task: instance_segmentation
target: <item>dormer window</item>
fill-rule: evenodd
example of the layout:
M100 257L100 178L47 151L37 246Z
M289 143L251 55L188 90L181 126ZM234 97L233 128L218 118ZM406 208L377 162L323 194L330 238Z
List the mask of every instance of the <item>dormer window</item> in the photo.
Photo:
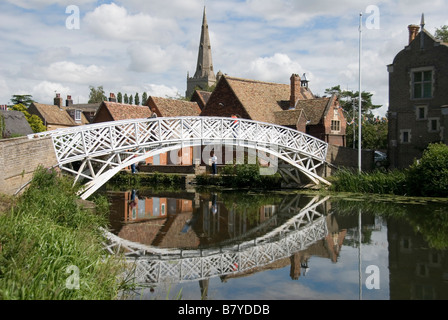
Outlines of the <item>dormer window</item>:
M75 110L75 121L81 121L81 110Z

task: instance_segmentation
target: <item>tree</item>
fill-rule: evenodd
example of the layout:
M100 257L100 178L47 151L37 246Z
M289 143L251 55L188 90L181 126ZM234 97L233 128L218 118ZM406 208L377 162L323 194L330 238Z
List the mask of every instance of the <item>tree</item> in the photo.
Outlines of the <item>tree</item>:
M140 100L139 95L137 92L135 95L135 105L140 105Z
M361 147L364 149L387 149L387 118L383 117L375 117L371 111L381 107L381 105L374 105L372 102L372 98L373 94L364 91L361 93L362 107L361 113L362 115L361 123L362 129L362 143ZM325 94L335 94L338 96L340 105L347 121L346 136L346 143L347 147L351 147L358 148L358 143L357 135L358 131L358 113L357 108L359 97L359 91L355 92L348 90L342 90L339 84L331 88L325 89Z
M11 99L12 104L15 105L21 104L28 108L31 104L31 103L36 102L32 99L32 95L13 95Z
M124 103L127 104L129 103L129 99L127 93L125 93L124 98Z
M46 131L47 129L44 125L41 119L36 115L32 115L27 111L27 107L25 105L21 104L16 104L10 109L17 111L19 111L23 113L31 128L35 133Z
M142 96L142 105L146 105L148 97L146 92L144 92Z
M123 99L122 93L120 92L118 92L117 97L117 101L118 103L122 103Z
M129 100L129 104L132 105L133 105L133 97L134 96L130 95Z
M103 86L98 86L100 87L95 88L92 86L90 86L90 92L89 99L88 103L100 103L107 100L107 98L104 91Z
M443 42L447 42L448 44L448 25L445 25L440 28L441 29L437 28L436 29L435 33L435 37L437 40L441 40Z

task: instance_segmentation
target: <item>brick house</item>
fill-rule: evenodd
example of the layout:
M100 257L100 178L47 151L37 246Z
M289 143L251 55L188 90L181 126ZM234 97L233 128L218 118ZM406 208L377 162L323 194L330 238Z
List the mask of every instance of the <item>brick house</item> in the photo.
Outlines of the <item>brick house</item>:
M173 117L196 116L200 116L201 110L198 103L189 101L149 96L146 105L149 107L148 110L152 110L154 109L158 117ZM193 165L193 150L190 146L189 148L184 148L178 151L177 157L171 153L175 152L173 150L169 155L165 154L149 158L148 162L154 165L179 164L184 165Z
M437 40L424 29L423 15L421 25L408 25L409 39L408 45L395 56L392 64L388 65L389 79L388 139L389 143L388 150L388 156L392 168L406 168L416 159L420 158L424 149L431 143L442 141L447 144L448 138L448 90L448 44Z
M29 106L28 111L31 115L36 115L42 119L43 123L47 128L47 130L52 130L71 127L88 124L89 122L85 115L83 113L81 109L77 109L74 105L68 108L63 105L63 100L60 95L61 94L56 94L56 96L54 99L54 105L44 104L34 102Z
M151 112L147 106L141 106L125 104L114 102L107 101L103 101L100 106L94 118L93 123L97 123L111 121L117 121L130 119L134 119L147 118L151 116Z
M297 74L293 74L290 79L290 85L273 83L230 77L225 74L221 77L200 116L218 116L229 117L233 114L237 114L242 118L282 125L296 129L333 144L340 146L345 146L345 133L346 123L345 118L339 108L338 99L334 96L327 98L316 98L308 86L308 82L305 78L301 79Z

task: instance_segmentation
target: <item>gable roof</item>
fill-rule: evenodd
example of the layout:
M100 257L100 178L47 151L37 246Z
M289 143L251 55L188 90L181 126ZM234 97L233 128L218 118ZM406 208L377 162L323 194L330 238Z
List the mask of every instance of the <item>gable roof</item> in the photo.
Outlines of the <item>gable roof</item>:
M16 134L21 135L26 135L34 133L25 117L25 116L22 112L18 111L12 111L0 110L0 114L3 118L5 127L4 126L3 132L0 132L0 138L3 134L8 135L12 135Z
M156 107L159 114L163 117L170 117L193 116L200 116L201 110L197 102L193 102L189 101L173 99L157 97L150 96L148 99L147 105L151 105L151 107Z
M55 125L72 126L76 126L85 124L89 123L85 116L81 112L81 122L77 122L70 116L65 107L60 108L56 105L52 105L36 103L32 103L30 106L29 111L33 111L33 105L44 121L44 125L51 124Z
M103 101L100 106L98 110L97 115L99 114L101 109L106 109L110 115L113 121L125 120L130 119L134 119L147 118L151 116L151 110L146 106L142 106L126 104L119 103L113 102Z
M336 95L333 95L330 97L319 98L303 100L298 100L296 104L296 108L294 109L275 112L275 123L280 125L289 126L296 124L300 116L304 116L308 120L310 125L316 125L320 123L323 118L328 112L331 105L336 99Z
M197 90L195 90L190 100L193 102L197 102L201 110L204 108L209 99L211 95L211 92L207 91Z
M245 110L252 120L274 123L275 121L275 117L274 113L281 111L289 107L290 99L291 89L289 84L281 84L231 77L224 75L220 81L226 80L227 82ZM308 99L314 97L309 89L301 86L299 99Z

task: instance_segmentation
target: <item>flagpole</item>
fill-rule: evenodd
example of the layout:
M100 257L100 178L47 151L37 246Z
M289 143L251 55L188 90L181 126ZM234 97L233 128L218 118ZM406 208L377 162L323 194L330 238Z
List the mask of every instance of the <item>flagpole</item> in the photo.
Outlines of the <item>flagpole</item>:
M360 173L361 171L361 111L362 107L361 92L361 63L362 49L361 51L362 45L362 11L359 16L359 87L358 118L358 168Z

